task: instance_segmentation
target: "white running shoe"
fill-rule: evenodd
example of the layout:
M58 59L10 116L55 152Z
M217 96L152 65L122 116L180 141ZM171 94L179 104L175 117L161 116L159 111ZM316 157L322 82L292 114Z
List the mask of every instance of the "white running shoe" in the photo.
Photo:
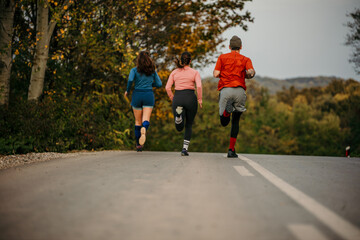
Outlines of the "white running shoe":
M144 144L146 140L146 128L144 127L142 127L140 131L141 133L141 135L139 139L139 143L140 145L144 145Z
M177 114L180 115L181 115L182 111L183 111L183 107L181 106L177 106L176 111Z
M182 106L178 106L176 109L175 124L179 124L182 123L183 119L182 120L182 115L181 115L183 111L183 107Z

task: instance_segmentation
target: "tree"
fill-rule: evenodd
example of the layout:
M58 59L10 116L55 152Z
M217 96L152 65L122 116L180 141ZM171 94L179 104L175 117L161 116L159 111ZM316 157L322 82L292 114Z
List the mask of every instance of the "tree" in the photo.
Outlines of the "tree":
M163 72L162 79L166 79L175 55L179 55L183 51L188 51L192 53L193 63L205 64L216 59L210 56L215 52L218 45L222 43L221 34L230 27L239 26L246 30L246 22L253 22L249 12L243 12L245 0L241 1L235 0L214 1L186 0L168 0L146 1L142 0L132 1L125 0L113 1L108 0L98 1L83 0L74 2L69 16L71 20L58 25L59 29L53 39L52 48L52 60L57 61L57 66L61 66L68 77L62 76L61 80L53 82L58 86L65 86L69 89L80 88L82 93L94 91L95 85L105 85L112 89L116 86L126 86L126 81L129 71L134 65L133 61L136 57L137 52L144 49L151 52L156 62L158 71Z
M240 27L246 31L247 27L246 22L252 22L253 19L248 11L244 12L245 2L252 0L228 0L216 1L194 0L160 0L158 1L141 1L128 11L130 16L141 31L136 32L133 37L139 48L146 48L157 56L160 67L165 68L172 64L173 57L180 54L184 51L190 52L197 65L205 65L213 61L212 55L216 49L224 40L220 35L228 29L235 26ZM124 12L125 8L120 10Z
M9 97L11 65L12 61L11 56L11 44L13 32L13 26L15 7L15 0L1 0L0 5L0 105L8 105Z
M349 62L354 63L355 67L354 67L357 74L360 74L360 9L354 9L356 10L348 15L348 16L352 18L353 22L348 22L347 25L350 29L351 33L347 34L346 43L344 44L352 46L353 50L354 50L349 61Z
M37 16L36 29L37 27L36 36L36 47L31 76L28 94L28 100L37 100L42 95L44 83L45 73L47 65L47 61L49 56L49 46L52 35L57 22L57 19L62 16L67 9L70 2L69 0L64 1L63 4L57 5L56 9L55 7L49 22L49 10L51 7L48 1L44 0L37 0Z

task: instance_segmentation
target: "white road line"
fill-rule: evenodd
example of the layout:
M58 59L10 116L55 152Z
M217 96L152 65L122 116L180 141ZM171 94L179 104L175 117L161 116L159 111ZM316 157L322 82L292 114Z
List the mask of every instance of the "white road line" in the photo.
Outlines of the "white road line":
M302 192L284 181L266 169L261 166L257 163L243 156L238 155L240 159L246 162L273 184L295 201L306 209L312 214L319 220L326 225L340 236L345 239L352 240L360 240L360 229L345 219L330 210Z
M289 227L288 228L296 238L296 239L301 240L310 240L308 239L317 240L327 240L328 238L323 235L318 229L311 225L301 224L291 224L287 226Z
M255 176L250 172L249 171L249 170L243 166L233 166L238 173L242 176Z

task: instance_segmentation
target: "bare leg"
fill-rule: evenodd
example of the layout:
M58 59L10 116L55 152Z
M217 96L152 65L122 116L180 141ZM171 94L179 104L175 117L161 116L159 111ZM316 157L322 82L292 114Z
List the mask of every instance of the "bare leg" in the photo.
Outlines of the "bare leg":
M135 120L135 125L139 125L138 126L142 124L143 112L143 110L141 110L133 109Z
M141 132L141 136L139 140L140 145L144 145L145 141L146 141L146 132L149 126L149 122L152 111L152 108L146 107L143 108L142 123Z
M153 108L145 107L143 108L142 121L141 123L145 121L149 121L150 123L150 119Z

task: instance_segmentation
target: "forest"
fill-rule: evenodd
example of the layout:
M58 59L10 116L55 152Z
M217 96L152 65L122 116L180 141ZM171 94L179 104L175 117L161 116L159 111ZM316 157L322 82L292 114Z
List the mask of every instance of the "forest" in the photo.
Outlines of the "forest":
M17 154L48 151L63 152L86 150L134 150L134 118L128 99L124 98L128 74L135 65L135 60L139 51L148 50L156 63L157 70L164 86L170 73L174 68L173 59L184 51L190 51L194 60L191 66L196 69L213 63L218 55L217 48L225 43L221 34L232 27L241 26L245 33L253 19L250 13L243 10L247 0L201 1L171 0L121 1L100 0L96 1L48 0L28 0L10 1L1 11L2 23L7 23L6 36L1 31L0 132L0 154ZM342 80L337 79L324 87L316 87L299 90L293 87L272 94L253 80L247 80L247 111L242 115L236 149L240 153L345 156L345 146L351 146L351 156L360 156L360 83L352 79ZM217 83L203 77L203 108L198 110L193 130L190 152L227 152L230 127L222 128L219 121ZM156 99L145 149L149 151L180 151L183 134L176 132L170 102L163 87L162 88L154 90Z

